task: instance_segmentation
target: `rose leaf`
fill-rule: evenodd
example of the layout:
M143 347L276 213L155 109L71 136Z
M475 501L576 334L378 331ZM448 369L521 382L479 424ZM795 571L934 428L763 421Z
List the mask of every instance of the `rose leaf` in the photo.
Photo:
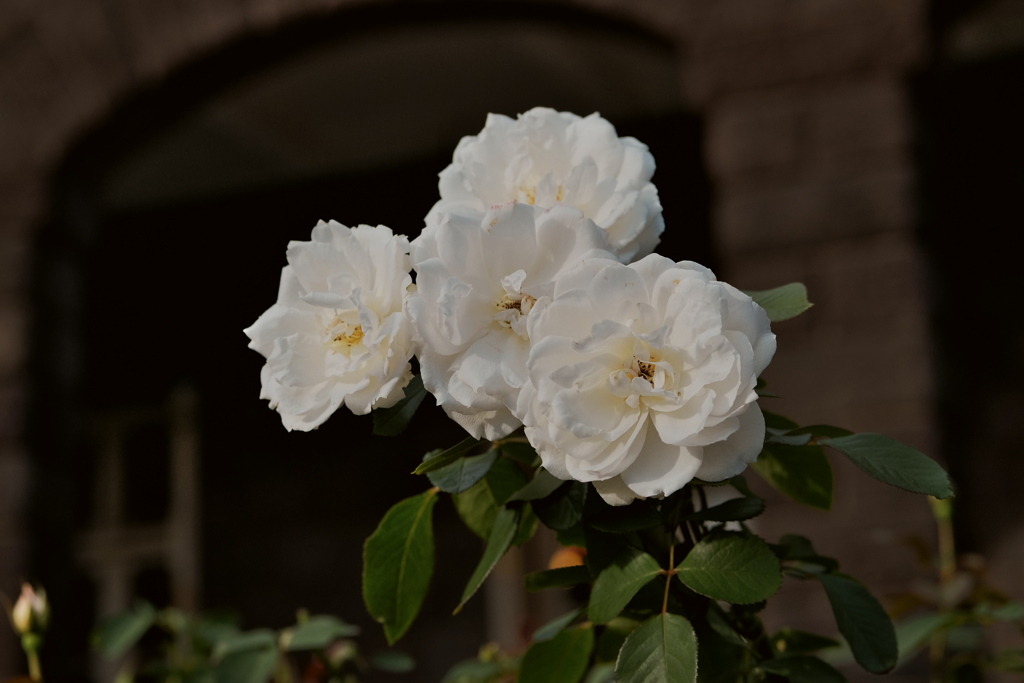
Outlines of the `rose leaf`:
M756 536L738 533L724 532L707 536L694 546L677 568L677 575L684 585L698 593L711 598L737 604L749 604L765 600L776 592L781 585L782 576L779 561L766 542Z
M616 680L620 683L692 683L696 681L697 667L697 640L692 627L685 617L670 613L665 613L649 618L627 636L618 656L615 669Z
M772 289L760 291L750 291L744 292L765 310L771 322L779 322L795 317L814 305L808 301L806 287L801 283L795 282Z
M431 452L428 456L413 472L413 474L425 474L442 468L454 462L471 451L483 441L472 437L468 437L454 446L436 455Z
M817 657L806 655L795 655L782 657L765 661L758 666L761 670L784 677L792 683L846 683L846 678L836 669Z
M893 669L897 662L898 655L897 640L891 620L879 602L864 586L854 579L842 574L824 573L817 576L824 587L841 633L846 639L857 662L866 670L875 674L883 674Z
M639 590L657 576L661 570L657 561L650 555L634 548L628 546L615 560L602 571L595 581L589 603L589 619L595 623L604 624L617 617Z
M751 467L776 489L803 504L820 509L827 510L831 507L833 486L832 470L827 456L821 447L813 445L798 446L767 443L756 461Z
M461 600L453 613L458 613L466 603L475 593L497 563L512 544L518 530L521 512L517 509L502 507L496 514L485 551L463 592Z
M876 434L862 433L838 438L824 439L819 442L840 452L868 474L885 483L911 492L930 495L940 499L954 496L948 475L937 462L919 451L888 437Z
M413 377L405 389L404 397L392 407L373 410L373 434L387 436L397 436L403 432L419 407L427 393L419 375Z
M432 576L434 561L434 541L432 525L432 512L437 500L437 489L433 489L401 501L387 512L376 530L367 540L364 547L363 595L369 614L383 624L389 645L395 643L409 627L420 609Z
M594 632L592 624L564 630L548 640L534 643L523 656L517 681L521 683L578 683L586 673L594 643Z
M485 476L499 456L499 451L492 450L477 456L463 457L444 467L428 473L428 477L432 483L443 491L450 493L460 493L469 489Z

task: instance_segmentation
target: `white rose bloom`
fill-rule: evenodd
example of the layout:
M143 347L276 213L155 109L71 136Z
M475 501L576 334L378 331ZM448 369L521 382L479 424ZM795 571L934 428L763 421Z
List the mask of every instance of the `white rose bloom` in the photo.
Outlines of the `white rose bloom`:
M516 413L525 424L527 437L540 455L546 469L559 478L593 482L604 499L614 505L627 504L637 497L671 495L695 477L714 482L736 475L759 456L766 429L754 389L758 377L774 354L776 343L766 313L747 296L728 284L716 281L710 270L691 262L676 262L655 254L627 266L610 260L589 260L558 279L553 298L538 301L530 315L529 330L533 343L527 366L529 379L520 392Z
M403 303L413 291L409 240L384 226L349 228L334 221L319 222L312 232L312 242L290 241L287 252L288 265L283 270L277 302L244 332L252 339L249 346L268 358L261 372L261 398L269 399L271 408L277 409L286 428L307 431L319 426L344 403L356 414L366 414L373 408L391 407L403 397L403 390L412 377L410 360L415 350L412 324L403 313Z
M456 147L452 163L440 175L440 200L427 216L427 228L431 230L447 212L471 210L482 213L492 206L515 200L544 208L560 205L576 208L609 233L611 249L619 260L629 262L652 252L660 240L664 222L656 188L650 181L655 169L654 159L645 145L631 137L619 138L613 126L596 113L583 117L546 108L534 108L515 119L490 113L479 136L465 136Z
M512 412L525 377L525 365L530 346L526 323L535 300L553 293L555 276L562 270L581 261L588 254L611 258L605 233L577 210L560 206L543 212L529 205L514 202L495 207L482 216L449 214L413 242L413 258L417 275L417 291L408 304L423 344L419 357L423 383L447 414L476 438L500 439L521 425Z

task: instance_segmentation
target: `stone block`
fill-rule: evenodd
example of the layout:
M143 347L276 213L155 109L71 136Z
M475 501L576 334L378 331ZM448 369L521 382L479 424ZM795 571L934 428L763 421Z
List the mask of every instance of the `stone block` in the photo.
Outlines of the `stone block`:
M714 3L703 3L698 1L690 3L699 7L690 11L696 16L690 38L700 45L710 43L726 45L743 44L769 36L791 36L871 20L908 25L919 25L926 17L927 3L923 0L894 3L884 0L720 0Z
M795 185L780 183L778 187L745 192L733 191L729 186L722 187L714 207L714 223L719 233L720 244L726 251L740 251L822 241L881 232L910 230L913 224L911 187L912 175L910 169L896 169L864 178L834 182L806 182Z
M907 95L900 84L888 76L874 79L839 84L821 91L809 105L807 135L808 156L804 172L819 178L840 178L911 165L910 150L912 133Z
M687 91L696 101L705 102L727 94L763 87L866 71L890 71L901 73L919 63L925 56L927 44L926 4L921 0L897 3L864 2L820 3L820 8L804 2L735 0L716 4L701 17L700 28L694 31L684 74Z
M752 171L767 171L777 178L779 174L793 174L799 158L800 134L805 104L791 92L770 90L744 94L723 100L710 107L706 114L707 125L706 150L707 162L711 176L730 180Z
M820 286L816 294L829 304L819 312L818 320L832 322L844 321L851 326L867 325L879 319L915 317L924 321L927 314L923 278L923 256L908 234L883 234L872 239L850 240L823 245L818 251L816 269Z

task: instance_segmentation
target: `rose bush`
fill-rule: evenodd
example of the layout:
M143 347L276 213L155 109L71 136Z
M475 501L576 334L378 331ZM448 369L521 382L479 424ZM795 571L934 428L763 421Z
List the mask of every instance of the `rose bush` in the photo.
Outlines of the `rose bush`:
M408 239L384 226L349 228L334 221L320 223L313 229L311 242L290 241L287 252L288 265L283 269L277 302L244 332L251 338L250 346L268 359L261 372L262 394L279 413L286 428L307 431L320 425L344 403L356 415L392 405L404 396L403 390L412 377L410 360L415 350L412 325L403 313L406 300L413 290Z
M759 456L766 428L755 394L756 379L772 358L776 346L767 315L749 296L715 279L710 270L691 262L676 263L660 255L651 255L631 265L591 258L556 281L553 297L537 301L528 324L534 344L527 363L528 379L519 395L518 414L546 469L557 477L593 483L605 501L619 506L637 497L666 496L678 490L696 476L711 482L735 476Z
M476 136L465 136L456 147L452 163L440 173L440 198L426 218L428 229L440 222L445 214L455 211L483 214L492 206L515 200L544 208L560 205L577 208L609 233L610 248L621 261L628 262L653 252L665 227L656 187L650 182L655 169L654 159L644 144L631 137L618 137L614 127L596 113L583 117L538 106L515 119L493 113L488 116L483 130Z
M757 382L777 348L770 323L794 317L811 307L800 283L748 294L717 280L707 267L650 253L664 228L657 193L650 181L655 165L644 144L618 136L608 121L537 108L514 119L491 114L481 134L463 139L440 179L440 199L427 216L425 229L413 243L386 228L319 223L310 242L291 242L278 300L246 333L264 357L263 392L289 429L312 429L344 403L357 414L390 407L373 420L377 434L397 435L412 417L427 391L472 436L447 449L430 450L415 467L431 481L425 491L394 504L364 546L363 598L391 643L402 637L423 605L434 566L433 508L443 494L451 495L461 519L488 542L455 611L472 598L509 547L527 541L540 520L564 545L578 547L575 564L534 573L526 579L530 589L583 586L588 603L542 627L522 657L464 663L449 678L484 683L513 675L525 683L594 681L696 683L699 649L701 680L845 680L816 653L838 642L786 629L769 635L757 614L785 576L812 580L824 588L856 661L873 673L886 673L898 663L896 635L883 607L833 559L818 554L807 538L787 534L771 545L747 526L766 506L741 475L748 465L774 487L801 503L823 510L831 507L833 481L826 446L884 483L941 498L953 495L948 477L930 458L889 438L822 425L802 426L758 407ZM709 505L708 481L736 497ZM409 384L415 351L423 382Z

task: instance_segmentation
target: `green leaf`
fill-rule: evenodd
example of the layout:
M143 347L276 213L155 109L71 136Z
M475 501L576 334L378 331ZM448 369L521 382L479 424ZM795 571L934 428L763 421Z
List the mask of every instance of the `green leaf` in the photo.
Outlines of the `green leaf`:
M628 635L621 649L616 664L615 671L617 683L695 683L697 671L697 641L692 627L686 618L672 613L663 613L647 620Z
M803 504L820 509L827 510L831 507L833 486L832 470L824 450L819 446L793 446L782 444L766 444L758 459L751 467L776 489Z
M793 683L845 683L846 679L839 671L819 658L807 655L796 655L783 657L762 662L758 665L762 670L785 677Z
M898 659L902 661L914 655L920 649L929 643L931 639L937 632L950 625L955 619L954 615L938 613L922 615L904 622L895 627L896 637L898 645Z
M504 673L504 668L500 663L491 661L468 660L459 663L450 669L441 683L490 683L498 681Z
M555 477L542 467L537 469L532 480L526 485L514 493L508 500L511 501L529 501L547 497L549 495L566 482Z
M641 621L632 618L620 616L610 621L603 628L596 642L594 657L596 662L614 664L617 659L622 646L629 634L640 626Z
M413 474L426 474L433 471L438 470L454 462L467 454L484 441L482 440L469 437L459 443L435 456L431 457L420 464L413 472Z
M1024 619L1024 604L1017 602L1010 602L996 607L988 603L980 603L975 610L977 614L1000 621L1014 621Z
M897 642L892 622L880 604L864 586L849 576L838 574L822 574L817 577L823 584L841 633L847 641L856 660L863 668L872 673L883 674L893 669L897 662L898 655Z
M369 614L383 624L389 645L395 643L409 627L420 609L432 576L434 560L434 542L432 526L432 512L437 500L437 491L433 489L401 501L389 510L374 533L367 540L364 547L363 595Z
M778 559L766 543L756 536L729 532L708 535L694 546L677 568L679 579L688 587L698 593L711 598L737 604L749 604L765 600L776 592L781 585L781 571Z
M1024 649L1015 649L1013 650L1005 650L992 656L988 663L989 668L996 671L1017 672L1024 673Z
M819 650L839 647L840 643L834 639L816 634L789 628L783 628L771 637L771 642L774 650L779 653L788 655L795 654L809 654Z
M818 424L793 429L789 433L795 435L811 435L815 437L835 438L849 436L854 433L846 429L834 426Z
M595 582L591 594L588 611L590 620L599 624L607 623L620 614L629 602L643 586L659 575L661 568L657 561L650 555L634 548L629 547L599 574Z
M614 663L608 663L606 664L598 664L591 668L584 682L585 683L614 683Z
M397 436L403 432L427 394L420 376L414 376L404 390L404 397L392 407L373 410L373 434L387 436Z
M797 423L783 416L768 411L762 410L767 429L785 432L796 429L800 426Z
M191 634L194 641L199 647L211 650L215 642L239 633L237 621L234 617L219 615L203 616L193 621L191 625Z
M221 660L230 655L255 650L270 648L276 649L277 641L275 633L268 629L258 629L234 634L217 641L210 656L215 661Z
M260 648L234 652L226 656L214 667L216 683L252 683L269 681L277 667L279 656L277 649L273 647Z
M754 291L746 291L745 293L764 309L772 322L778 322L793 318L810 308L813 304L808 301L806 288L802 283L794 282L770 290Z
M495 449L481 455L460 458L454 462L442 468L432 471L427 475L431 482L443 491L450 493L460 493L469 489L485 476L499 456L499 452Z
M807 445L811 439L811 434L804 433L802 434L794 434L782 433L772 430L767 430L767 443L775 443L796 446L800 446Z
M527 466L528 467L535 468L539 465L540 461L539 457L534 448L525 440L507 440L500 443L498 447L502 454Z
M587 491L587 484L576 481L568 481L548 497L533 501L533 509L542 522L550 528L556 530L565 530L575 525L581 519Z
M535 592L553 588L569 587L590 582L591 578L589 572L585 566L580 565L554 569L526 574L525 581L527 590Z
M346 623L335 617L328 615L310 616L306 621L286 630L282 636L285 651L313 650L325 648L337 639L355 636L359 634L359 627Z
M696 521L715 521L720 522L749 520L761 514L765 508L764 501L758 497L741 497L728 500L699 512L684 516L682 519Z
M552 620L535 631L532 638L533 642L540 642L550 640L555 636L566 628L580 616L583 612L584 608L580 607Z
M483 555L467 584L462 595L461 601L453 612L458 613L466 603L475 593L494 567L511 546L519 525L520 511L516 509L503 507L498 511L494 521L489 539Z
M98 629L95 636L97 649L103 657L113 659L119 657L127 652L136 644L155 622L157 618L157 612L149 602L138 601L132 609L115 615L104 620Z
M494 520L499 510L513 494L525 486L528 481L527 476L514 461L500 457L494 464L483 479L462 493L452 495L452 501L460 517L469 529L485 540L489 539Z
M538 526L538 519L532 510L532 507L527 503L522 506L519 525L512 545L519 546L528 541L532 538L536 531Z
M770 546L782 562L795 562L803 564L817 565L816 573L821 571L834 572L839 569L839 564L835 559L819 555L813 547L809 539L805 537L793 534L786 534L780 539L779 544ZM801 567L809 570L811 568Z
M717 602L709 601L706 617L708 625L713 631L727 643L741 647L746 647L746 641L734 628L728 621L725 611L719 606Z
M864 433L823 440L819 442L840 452L868 474L883 482L907 491L929 495L942 499L954 496L948 475L939 464L924 454L904 444L883 435Z
M594 643L594 632L592 626L581 626L563 631L550 640L534 643L523 656L517 681L521 683L578 683L586 672Z
M374 653L369 660L370 666L376 669L392 673L406 673L415 669L415 659L410 655L404 652L393 650L386 650Z

